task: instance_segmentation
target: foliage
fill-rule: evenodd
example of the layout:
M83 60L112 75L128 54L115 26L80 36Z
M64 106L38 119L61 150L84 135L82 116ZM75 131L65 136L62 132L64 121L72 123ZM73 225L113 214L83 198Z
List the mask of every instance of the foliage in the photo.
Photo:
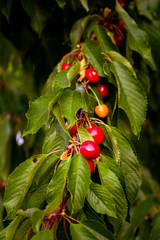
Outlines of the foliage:
M150 114L158 111L160 97L158 78L160 26L159 19L159 0L153 2L144 0L130 1L92 1L82 0L70 1L60 0L42 2L30 1L14 1L8 0L0 3L1 10L0 41L0 104L0 146L0 239L124 239L150 239L160 239L159 220L160 222L159 206L160 186L146 167L152 155L149 147L156 143L156 152L159 146L158 123L158 117L154 131L152 127L154 123ZM91 172L85 157L81 153L81 144L87 141L93 142L93 136L86 130L92 124L101 127L104 133L104 140L99 144L100 150L100 156L92 159L95 171ZM92 83L85 77L85 70L93 67L101 79L97 83ZM109 115L102 119L95 115L95 106L104 104L109 107ZM104 83L108 86L109 94L106 98L102 97L97 87L98 83ZM64 63L71 64L67 69L61 70ZM142 149L145 144L149 146L145 154ZM142 156L148 158L145 163L141 160ZM145 133L150 136L149 140L145 138ZM155 154L152 161L156 165ZM154 85L150 76L154 78ZM71 133L73 126L75 130Z

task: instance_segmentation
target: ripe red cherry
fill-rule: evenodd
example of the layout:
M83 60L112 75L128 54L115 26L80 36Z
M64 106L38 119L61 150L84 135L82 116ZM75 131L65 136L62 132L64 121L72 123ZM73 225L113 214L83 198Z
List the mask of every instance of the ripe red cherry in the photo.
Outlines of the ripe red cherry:
M63 63L61 67L61 70L65 70L66 69L70 66L72 65L68 63Z
M98 144L96 142L92 141L88 141L90 140L83 142L80 147L80 152L85 158L89 160L94 159L98 157L100 153L100 149Z
M98 82L100 78L100 76L99 76L94 68L90 68L86 70L85 73L86 78L91 82Z
M77 127L76 122L70 129L70 135L72 136L76 134L77 132Z
M115 35L114 38L115 44L119 49L121 47L122 43L122 36L120 35Z
M94 162L91 160L87 160L88 165L89 165L91 175L93 173L94 169Z
M103 128L98 127L100 126L96 126L92 124L91 123L91 128L88 128L87 130L92 136L95 142L98 144L102 143L104 137L104 133L102 129Z
M101 84L97 85L97 86L100 92L102 97L104 98L108 96L109 90L106 84Z

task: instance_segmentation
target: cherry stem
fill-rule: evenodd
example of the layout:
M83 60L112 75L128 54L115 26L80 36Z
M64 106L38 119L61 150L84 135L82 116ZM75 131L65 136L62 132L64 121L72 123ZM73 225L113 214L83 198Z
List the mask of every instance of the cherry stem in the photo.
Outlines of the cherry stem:
M101 104L95 92L94 91L91 87L92 86L88 86L88 90L89 88L95 97L98 104L98 105L102 105Z
M104 57L104 59L110 61L108 62L112 62L112 59L108 57Z
M67 240L69 240L69 239L66 229L65 222L65 218L63 218L63 224L64 230Z
M86 116L87 121L90 128L91 128L91 124L88 117Z
M62 203L58 209L52 214L52 219L48 227L48 229L49 231L52 227L56 219L66 204L66 203L70 196L70 193L68 192Z
M56 150L48 153L47 156L48 156L54 153L61 151L66 151L68 149L58 149L60 150Z
M62 216L60 216L60 217L57 224L56 224L54 236L55 238L55 240L57 240L56 234L58 227L59 224L62 219Z
M78 55L78 52L72 52L67 54L62 58L61 62L63 62L63 60L73 55Z

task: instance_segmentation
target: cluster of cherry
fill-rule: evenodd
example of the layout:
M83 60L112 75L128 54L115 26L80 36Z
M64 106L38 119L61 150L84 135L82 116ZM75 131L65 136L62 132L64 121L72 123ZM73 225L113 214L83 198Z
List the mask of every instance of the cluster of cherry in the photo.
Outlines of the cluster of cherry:
M86 69L85 73L85 77L89 82L94 83L99 81L100 80L100 76L99 76L94 68L89 68L87 69ZM103 118L107 117L109 113L109 110L107 105L105 104L101 104L99 103L95 108L95 112L98 117ZM105 98L108 96L109 90L107 85L103 83L102 84L98 83L100 84L97 84L97 86L99 90L102 97ZM63 63L61 67L61 70L64 70L71 66L71 64L69 63Z
M92 141L88 140L83 142L80 146L80 152L86 159L90 169L90 173L92 174L94 170L95 166L94 161L92 161L100 156L100 149L99 144L101 144L104 138L104 133L101 127L97 126L94 124L90 124L86 126L83 126L91 135L93 137L94 141ZM70 128L70 135L74 138L77 134L77 126L81 125L81 123L82 122L78 121Z

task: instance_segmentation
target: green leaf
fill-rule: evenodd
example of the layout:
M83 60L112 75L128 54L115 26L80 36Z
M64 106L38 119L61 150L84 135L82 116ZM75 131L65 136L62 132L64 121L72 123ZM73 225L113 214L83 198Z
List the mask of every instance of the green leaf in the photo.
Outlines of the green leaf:
M58 167L50 182L48 186L47 195L47 200L48 204L46 208L46 211L50 213L54 212L55 210L59 208L60 204L62 203L64 190L65 190L66 182L68 175L68 173L72 159L71 155L70 157L67 158L67 160L62 161Z
M94 140L91 134L83 127L77 126L78 133L80 138L80 142L83 143L85 141L89 141L87 140L93 141L94 141Z
M90 188L86 196L87 200L91 206L97 213L106 214L109 216L115 217L116 219L116 215L115 204L109 191L102 185L93 182L90 184Z
M128 42L131 49L137 52L145 59L149 66L151 66L155 71L155 65L152 58L151 51L148 41L147 35L144 31L140 29L136 23L121 6L117 0L116 8L117 12L118 12L121 19L123 19L124 23L124 27L127 29L128 35Z
M36 173L32 183L34 186L34 184L38 185L40 180L49 169L56 163L59 158L58 154L57 156L56 153L51 153L53 154L48 155L43 162Z
M111 232L107 229L102 224L97 222L98 221L92 220L87 220L77 224L72 224L71 223L70 228L72 239L77 240L97 240L113 240L115 239Z
M79 43L81 38L82 32L82 23L83 19L80 19L74 23L70 32L70 37L72 48L73 49L75 48L77 43Z
M115 174L118 178L123 187L125 187L125 182L121 167L120 167L115 160L106 155L101 155L101 160L106 166L108 168L113 172L115 173Z
M48 117L49 104L52 100L56 102L56 99L53 99L53 96L42 96L40 97L31 103L28 111L26 115L27 119L28 119L28 123L26 128L23 133L23 137L29 134L35 134L43 125L47 123Z
M88 12L89 10L88 4L88 0L80 0L81 3L85 10Z
M117 163L119 164L120 160L120 152L118 146L117 141L111 129L108 125L101 125L101 129L102 128L104 132L104 136L103 145L107 147L109 149L113 156L113 158L116 162Z
M53 107L53 113L56 117L61 127L66 134L70 137L70 135L67 129L64 118L60 115L62 115L61 112L60 106L59 103L56 103Z
M69 139L68 135L66 135L62 129L57 121L57 120L50 125L49 126L46 132L43 144L42 151L43 153L47 153L66 148ZM57 156L61 155L61 151L57 152Z
M143 21L142 23L141 21L141 26L146 33L147 33L150 45L151 45L151 48L152 54L154 58L154 60L156 64L157 70L159 67L159 63L158 58L159 60L159 56L160 40L159 42L160 36L160 30L159 32L160 26L160 22L158 21L151 21L153 22L147 21ZM159 9L159 8L160 7L156 8ZM151 4L151 1L150 2Z
M71 86L71 83L76 76L78 75L80 68L80 63L79 61L75 61L77 62L68 68L64 70L57 73L53 79L52 87L54 96L55 96L59 93L62 93L62 90Z
M73 224L73 222L70 226L70 230L72 238L72 240L97 240L97 237L85 228L82 224Z
M121 229L127 216L127 210L128 212L127 203L126 196L125 196L123 188L114 172L113 172L104 164L100 162L97 162L98 168L99 173L102 185L109 191L115 203L117 219L109 217L109 220L113 225L115 229L115 232L118 233Z
M85 197L89 188L90 178L90 172L89 167L85 158L80 154L77 154L73 156L73 157L68 176L68 183L67 187L71 195L72 208L72 212L76 213L77 212L83 207L84 203Z
M46 156L47 155L41 154L30 158L19 165L10 175L8 179L8 183L5 190L4 199L4 205L6 209L7 213L7 219L13 219L23 200L27 193L35 175L38 169L44 160Z
M59 100L60 107L61 109L62 117L64 117L69 121L68 126L69 127L73 125L76 121L76 115L77 111L81 108L85 110L86 104L85 106L84 100L81 93L77 91L73 91L69 89L68 89L64 91Z
M103 77L105 76L103 70L103 66L105 62L105 61L102 56L101 53L101 49L99 43L96 42L88 39L82 44L82 50L84 54L89 60L92 65L96 71L97 71L98 75Z
M12 240L14 237L15 233L22 218L22 216L17 216L9 225L0 232L0 240L5 240L3 239L8 240Z
M32 218L32 224L33 230L35 233L39 232L40 228L40 227L42 223L43 217L44 219L45 211L44 210L40 210L38 209L37 211L33 212L32 216L31 220Z
M157 213L154 217L152 223L152 227L153 225L152 229L149 239L150 240L159 240L160 238L160 227L159 229L160 223L160 213Z
M103 51L108 54L108 51L117 51L118 49L114 43L113 43L111 39L107 34L107 30L106 32L105 28L100 25L96 25L94 28L94 31L98 39L100 45Z
M143 88L147 94L148 91L149 93L150 85L150 80L151 82L150 77L149 70L145 62L143 61L141 61L139 65L139 70L137 72L137 76L141 83Z
M52 237L52 232L48 230L43 230L39 232L30 239L33 240L54 240L53 235Z
M114 75L116 79L118 90L118 107L124 110L126 113L129 119L133 132L135 135L139 135L143 121L145 120L146 114L147 105L146 96L144 91L140 84L140 82L135 78L133 74L127 67L120 63L116 62L113 61L111 64L111 68L110 68Z
M146 17L150 20L154 20L154 18L155 10L154 12L151 6L151 1L141 0L137 0L136 3L139 14Z
M43 184L45 185L42 185L34 191L32 195L30 197L28 203L28 207L31 208L40 208L42 204L46 199L47 188L48 184Z
M67 2L67 0L56 0L56 1L59 6L59 7L64 8Z
M8 120L7 117L3 117L1 118L0 119L0 153L0 180L7 180L8 176L9 169L10 163L9 164L10 154L10 149L11 145L10 141L11 135L11 130L9 118Z
M45 23L47 19L48 19L50 15L49 12L44 11L44 8L42 11L42 5L41 8L40 9L40 5L38 5L38 3L33 1L23 0L22 3L22 5L24 9L31 19L31 25L35 32L39 34L39 36L41 35L45 26Z
M115 51L108 51L107 54L111 59L113 61L121 63L129 69L133 74L136 79L136 73L130 62L122 55L119 53Z
M24 220L16 232L15 237L14 235L14 240L16 240L25 239L27 231L29 230L32 224L30 217L29 219Z
M117 128L111 127L111 129L117 141L119 150L120 150L120 159L121 167L125 181L125 182L127 197L132 207L132 205L133 205L139 189L141 185L142 181L141 173L139 164L135 153L129 140L116 129Z
M12 1L14 0L4 0L6 1L2 0L0 3L0 9L2 13L6 18L9 22L9 17L12 5Z
M106 226L105 222L104 221L101 217L102 216L98 216L98 214L92 209L90 205L86 202L84 205L84 206L82 210L83 212L82 217L79 218L81 222L82 221L87 219L90 220L95 220L97 223L97 221L105 226Z
M149 212L149 211L151 208L154 202L154 195L148 195L145 200L139 202L133 207L132 212L131 224L131 228L134 230L144 221L145 217Z

